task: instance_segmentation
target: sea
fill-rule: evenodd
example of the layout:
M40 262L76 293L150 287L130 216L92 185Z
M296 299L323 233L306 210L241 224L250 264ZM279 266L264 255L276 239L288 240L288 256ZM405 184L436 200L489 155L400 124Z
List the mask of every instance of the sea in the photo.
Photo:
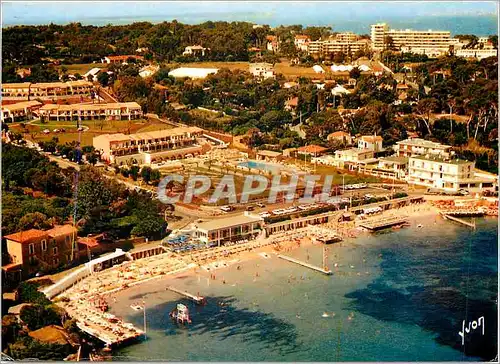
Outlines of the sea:
M498 34L498 18L496 13L491 14L421 15L401 16L373 14L359 14L347 4L341 9L325 11L319 3L316 8L306 8L307 11L293 8L288 11L230 11L208 11L170 12L163 10L151 14L141 15L141 4L136 4L136 11L131 15L120 15L96 16L92 14L79 13L75 16L62 12L50 13L46 15L41 12L33 13L27 10L23 12L7 12L11 9L6 7L6 14L3 19L3 28L15 25L58 24L67 24L71 22L78 22L85 25L105 26L109 24L118 25L130 24L136 22L146 22L157 23L175 20L187 24L198 24L209 21L244 21L259 24L266 24L272 27L277 27L281 25L324 26L329 27L335 32L351 31L357 34L370 34L370 25L380 22L386 22L392 29L439 30L449 30L453 36L460 34L474 34L478 36L485 36Z
M110 311L142 328L146 317L147 340L113 351L114 360L169 361L490 361L497 356L498 222L492 218L478 219L476 230L435 217L413 219L411 227L372 234L368 233L327 247L327 261L335 274L328 276L279 259L271 255L216 271L216 281L197 275L180 276L174 279L154 281L147 286L132 288L118 294L119 305L112 306ZM322 246L313 245L295 249L287 254L320 266L323 258ZM205 295L208 301L207 305L199 307L164 288L168 285ZM178 325L169 320L169 313L178 303L184 303L190 308L192 324ZM145 300L147 313L132 310L128 305ZM460 333L464 331L464 346Z

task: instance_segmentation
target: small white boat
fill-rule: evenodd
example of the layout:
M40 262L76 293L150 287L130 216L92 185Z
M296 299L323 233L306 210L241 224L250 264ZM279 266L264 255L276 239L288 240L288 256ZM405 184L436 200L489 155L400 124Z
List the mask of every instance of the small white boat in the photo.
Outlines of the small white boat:
M417 228L421 228L424 226L422 224L418 224L417 227Z
M322 315L322 317L326 317L324 318L329 317L331 316L326 312L325 311Z
M131 305L130 307L135 310L138 311L142 310L143 308L142 306L138 305Z

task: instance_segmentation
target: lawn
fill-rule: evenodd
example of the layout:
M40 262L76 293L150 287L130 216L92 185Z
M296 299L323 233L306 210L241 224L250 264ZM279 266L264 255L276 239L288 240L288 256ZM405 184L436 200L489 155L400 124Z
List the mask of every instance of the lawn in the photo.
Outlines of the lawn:
M59 143L63 144L67 142L78 141L81 137L81 146L93 145L93 137L103 134L122 133L127 134L168 129L172 128L172 126L159 122L140 120L128 121L96 120L92 121L86 121L82 122L82 126L87 126L89 129L80 133L77 129L75 121L51 121L44 123L38 121L29 124L25 124L25 129L18 125L10 127L13 131L23 133L27 139L38 142L51 140L55 136L59 139ZM60 129L65 128L66 132L53 133L53 129ZM41 132L46 129L50 129L51 133L47 134Z
M283 61L280 63L275 64L275 69L276 73L281 73L287 78L293 79L299 77L320 78L324 78L324 75L318 74L310 67L305 67L291 66L288 61ZM171 64L167 65L170 67L207 68L227 68L231 70L240 70L249 71L249 62L192 62L194 63Z
M67 68L69 74L73 74L78 73L83 76L86 73L93 68L107 68L108 64L104 63L92 63L90 64L74 64L64 65L58 66L59 70L62 66L63 67Z

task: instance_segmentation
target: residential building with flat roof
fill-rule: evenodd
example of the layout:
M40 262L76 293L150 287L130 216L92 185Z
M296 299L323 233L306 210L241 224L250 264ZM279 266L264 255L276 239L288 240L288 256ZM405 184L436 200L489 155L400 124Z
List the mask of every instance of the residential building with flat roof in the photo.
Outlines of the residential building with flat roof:
M101 159L111 163L121 164L134 159L140 164L150 164L157 161L182 159L188 156L200 155L203 151L203 147L197 143L197 138L202 135L203 130L196 127L177 127L177 128L126 135L121 133L113 134L104 134L93 138L93 145L96 150L101 152Z
M55 120L59 121L103 119L118 120L132 120L142 118L143 113L140 105L135 102L126 102L122 103L85 104L72 104L68 105L52 104L46 104L39 109L39 115L42 120Z
M395 151L397 156L402 157L410 157L429 154L430 155L438 155L446 157L450 155L451 146L438 143L419 138L411 138L396 142Z
M424 156L415 156L409 158L408 175L408 183L451 192L455 192L461 189L465 189L471 192L479 192L483 190L494 190L496 182L489 178L483 177L475 174L475 163L471 161L456 159L445 158L441 156L436 156L426 155Z
M327 136L327 140L330 141L334 141L334 140L338 141L347 145L349 145L352 143L352 139L351 134L346 132L341 131L337 131L332 133L331 133Z
M276 76L274 72L274 67L272 64L268 63L250 63L249 66L249 72L255 77L261 79L275 78Z
M363 164L372 163L378 161L374 157L374 151L369 149L349 148L347 149L339 150L335 151L335 165L340 168L345 168L349 164Z
M220 246L227 242L232 242L246 239L250 240L258 237L263 232L264 220L261 216L256 216L246 213L242 215L229 217L220 219L216 219L196 224L195 227L195 237L205 243Z
M386 39L390 38L394 47L400 51L403 46L405 51L414 53L425 54L434 56L447 53L452 44L450 31L430 30L417 30L407 29L403 30L389 29L388 25L384 23L379 23L371 26L371 39L372 49L380 51L387 49Z

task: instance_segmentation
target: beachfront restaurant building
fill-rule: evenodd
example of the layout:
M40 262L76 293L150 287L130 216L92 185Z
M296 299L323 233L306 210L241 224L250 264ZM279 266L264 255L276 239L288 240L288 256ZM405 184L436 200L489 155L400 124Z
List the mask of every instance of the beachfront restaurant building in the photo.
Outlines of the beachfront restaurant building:
M216 246L224 245L224 243L238 241L246 239L251 240L257 238L262 232L264 224L264 220L262 217L249 214L246 211L243 215L227 217L228 218L216 219L196 224L195 227L194 237L209 245Z
M197 138L202 136L203 129L195 127L178 127L176 128L125 135L121 133L100 135L93 138L93 145L95 149L101 153L101 159L110 163L114 163L118 164L125 163L130 160L135 160L140 164L150 164L158 161L175 160L181 159L202 154L204 148L197 143Z
M494 191L496 186L498 185L497 178L492 178L475 172L475 163L472 161L457 159L444 158L439 156L424 155L409 158L408 175L408 183L422 186L447 192L456 192L462 189L472 192L479 192L487 190Z

